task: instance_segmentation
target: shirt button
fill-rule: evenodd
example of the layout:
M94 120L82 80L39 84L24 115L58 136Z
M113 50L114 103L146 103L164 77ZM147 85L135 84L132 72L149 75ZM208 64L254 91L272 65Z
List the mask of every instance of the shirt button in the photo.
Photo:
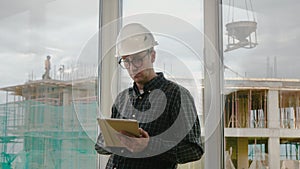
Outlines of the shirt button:
M141 95L140 97L139 95L139 99L142 99Z
M133 114L132 117L135 118L135 114Z
M149 89L148 93L152 92L150 91Z

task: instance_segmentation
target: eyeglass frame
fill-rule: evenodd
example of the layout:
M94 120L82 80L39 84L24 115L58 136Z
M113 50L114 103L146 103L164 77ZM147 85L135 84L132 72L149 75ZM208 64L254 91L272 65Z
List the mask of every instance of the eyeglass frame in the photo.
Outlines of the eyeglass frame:
M135 68L139 68L143 66L143 62L144 58L150 54L151 52L151 51L149 48L147 51L146 49L146 53L144 56L137 58L132 57L134 58L130 61L124 61L124 59L122 58L119 59L118 64L119 64L121 68L125 69L129 69L132 64ZM138 56L140 54L135 54L133 55L127 55L130 56L136 56L134 55ZM136 64L137 64L138 61L141 64L137 66ZM128 64L128 66L125 66L125 64ZM135 64L132 62L136 62ZM123 66L122 64L123 61ZM142 53L141 51L140 53Z

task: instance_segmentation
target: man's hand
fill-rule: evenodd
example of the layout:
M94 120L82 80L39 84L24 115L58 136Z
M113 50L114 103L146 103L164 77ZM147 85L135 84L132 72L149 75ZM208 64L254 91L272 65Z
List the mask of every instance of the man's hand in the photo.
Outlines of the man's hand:
M121 131L120 134L117 135L121 142L121 143L125 145L128 150L134 153L143 151L148 145L149 139L150 138L147 132L141 128L139 128L139 130L140 136L136 136L132 134L125 131Z

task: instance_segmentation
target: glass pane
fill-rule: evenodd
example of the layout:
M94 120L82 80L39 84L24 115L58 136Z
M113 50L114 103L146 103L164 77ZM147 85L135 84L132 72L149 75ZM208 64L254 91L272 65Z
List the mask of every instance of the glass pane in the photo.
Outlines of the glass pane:
M233 168L297 168L299 165L299 94L299 68L298 64L299 60L298 54L300 50L297 44L300 39L300 32L297 18L299 11L300 3L295 1L265 0L266 1L250 0L241 1L239 0L225 0L222 7L223 13L223 35L225 90L225 97L224 118L225 132L226 166L230 166Z
M156 72L162 72L166 78L183 86L190 92L195 102L195 106L197 110L197 116L199 117L200 121L201 130L204 131L203 94L203 82L202 80L204 75L203 56L203 8L203 1L194 1L187 3L184 1L145 1L129 0L127 1L123 1L122 11L123 9L122 26L135 22L140 23L152 32L159 45L154 47L156 54L155 62L153 66ZM128 74L127 70L120 67L117 68L120 75L119 79L114 79L115 82L119 82L118 91L114 94L114 98L116 98L117 94L132 86L133 81ZM199 160L192 163L188 163L184 165L180 165L180 168L199 168L202 164ZM163 153L166 151L157 149L156 153ZM201 132L203 144L204 142L204 132ZM131 59L130 61L131 67L133 63ZM175 140L179 142L184 137L181 137L180 140ZM159 98L155 98L155 100L159 100ZM189 9L188 11L184 9Z
M97 125L96 120L97 113L96 94L96 88L95 84L97 75L97 37L99 11L97 0L87 1L82 0L76 1L67 0L53 1L49 0L29 1L2 1L0 7L0 38L2 42L0 53L0 79L0 121L1 125L0 136L1 168L16 168L29 169L38 168L49 169L72 168L76 169L87 168L96 169L97 155L94 149ZM48 61L46 56L50 56Z

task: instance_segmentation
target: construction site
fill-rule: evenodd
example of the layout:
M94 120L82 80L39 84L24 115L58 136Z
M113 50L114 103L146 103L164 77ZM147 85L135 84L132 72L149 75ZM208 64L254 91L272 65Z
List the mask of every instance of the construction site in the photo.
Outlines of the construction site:
M241 168L258 169L272 168L291 169L299 168L300 160L300 152L299 148L300 142L300 92L300 80L296 79L254 78L233 78L225 80L225 88L226 94L225 98L224 117L225 127L224 131L225 139L225 148L231 158L231 162L227 162L227 167L231 163L234 168L243 169Z
M39 169L80 168L97 168L97 155L93 148L97 134L97 125L96 120L98 107L97 98L97 81L96 74L87 73L72 79L53 79L31 80L23 84L0 88L1 92L5 92L8 101L0 105L1 137L0 135L1 168L9 169L14 168ZM295 79L277 79L231 78L225 80L225 88L224 125L226 164L227 168L270 168L270 164L279 168L299 168L300 158L300 152L299 148L300 142L300 81Z
M5 87L1 88L0 91L5 93L7 102L0 105L0 121L1 125L0 138L1 163L0 168L7 169L50 169L71 168L75 169L90 168L96 168L97 164L97 155L94 149L94 145L97 132L97 124L95 118L97 116L96 85L96 71L93 73L87 72L80 75L77 73L67 77L74 77L63 79L58 76L59 80L53 79L29 80L23 84Z

